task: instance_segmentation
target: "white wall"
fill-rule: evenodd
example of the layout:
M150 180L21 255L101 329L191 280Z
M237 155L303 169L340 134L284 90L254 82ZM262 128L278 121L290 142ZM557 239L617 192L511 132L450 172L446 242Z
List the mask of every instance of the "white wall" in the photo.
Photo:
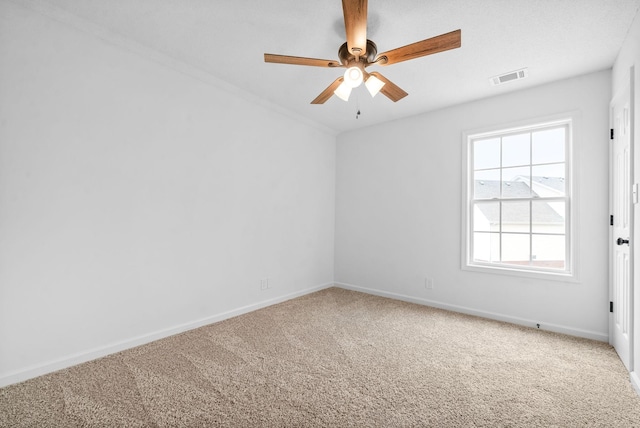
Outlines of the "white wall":
M522 91L511 93L340 135L337 140L335 281L345 286L528 325L542 324L542 328L603 340L608 339L608 216L608 110L611 76L610 71L603 71ZM461 271L462 132L578 110L575 147L579 162L576 179L581 190L578 209L580 246L579 282L565 282ZM425 277L434 278L434 290L425 289Z
M326 286L333 280L335 136L244 99L240 91L233 93L158 64L64 24L10 2L0 1L0 274L0 386L191 327ZM270 290L260 291L260 279L269 277Z
M634 92L635 104L633 145L634 143L634 182L639 183L640 179L640 102L640 12L635 18L613 66L613 75L612 86L614 96L633 77L634 83ZM640 245L640 210L636 204L634 212L634 238L635 243L634 272L634 355L632 363L632 379L637 390L640 394L640 340ZM633 76L631 76L632 66L633 68Z

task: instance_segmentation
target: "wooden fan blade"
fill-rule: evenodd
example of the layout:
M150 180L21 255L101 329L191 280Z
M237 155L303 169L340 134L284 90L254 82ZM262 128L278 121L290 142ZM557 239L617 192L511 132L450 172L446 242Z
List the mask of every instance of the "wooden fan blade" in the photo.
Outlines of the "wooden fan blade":
M344 18L348 51L354 55L358 56L362 56L366 53L367 41L367 0L342 0Z
M265 62L270 63L290 64L295 65L313 66L320 67L344 67L341 63L337 61L320 59L281 55L271 54L265 53L264 58Z
M409 94L376 71L369 73L384 82L386 84L381 88L380 92L386 96L394 102L396 102L408 95Z
M311 104L322 104L326 102L330 97L334 95L334 92L338 87L344 81L344 77L339 77L311 102Z
M455 31L414 43L379 54L374 62L383 65L388 65L425 56L452 49L461 47L461 30Z

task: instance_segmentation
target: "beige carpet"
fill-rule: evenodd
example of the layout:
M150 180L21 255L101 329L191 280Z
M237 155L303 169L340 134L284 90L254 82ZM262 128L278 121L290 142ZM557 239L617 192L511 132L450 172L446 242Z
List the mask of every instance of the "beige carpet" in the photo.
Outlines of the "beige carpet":
M605 344L491 321L339 289L331 288L274 306L9 387L0 389L0 426L5 427L288 427L410 427L536 426L545 427L640 427L640 397L633 391L624 368L612 348Z

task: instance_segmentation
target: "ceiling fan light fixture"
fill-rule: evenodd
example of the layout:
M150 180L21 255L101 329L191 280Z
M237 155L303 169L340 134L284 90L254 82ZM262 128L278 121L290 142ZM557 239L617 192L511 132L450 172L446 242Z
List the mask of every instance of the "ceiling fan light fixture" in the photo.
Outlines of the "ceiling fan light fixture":
M372 75L369 75L369 76L365 82L365 85L372 97L375 97L385 84L386 83Z
M352 90L352 87L344 81L343 81L334 92L335 95L346 102L348 101Z
M378 72L374 72L375 79L371 79L365 68L374 65L390 65L462 47L460 29L416 42L378 54L377 44L367 38L367 28L368 0L342 0L342 7L346 40L338 49L338 61L313 58L270 54L264 53L264 62L329 68L340 67L346 68L344 75L337 78L314 99L310 104L323 104L335 94L344 100L348 100L351 90L359 86L365 81L368 90L373 97L379 92L394 102L401 100L409 94Z
M363 79L363 73L360 67L356 66L352 66L347 69L344 74L344 82L352 88L358 87L362 83Z

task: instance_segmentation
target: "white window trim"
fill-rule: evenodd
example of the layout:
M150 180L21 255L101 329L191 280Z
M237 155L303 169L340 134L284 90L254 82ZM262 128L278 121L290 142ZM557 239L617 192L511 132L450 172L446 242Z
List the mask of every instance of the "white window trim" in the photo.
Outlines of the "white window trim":
M579 245L577 232L579 228L579 163L578 154L574 147L575 142L580 140L580 113L576 111L536 118L465 131L462 137L462 180L461 205L462 209L461 222L461 269L465 271L482 272L484 273L568 282L579 282ZM547 126L556 124L569 124L569 132L567 157L569 184L567 190L570 216L567 220L567 234L569 235L570 255L568 260L569 270L561 272L554 271L530 270L521 267L515 268L471 262L470 222L471 216L470 189L474 189L470 172L471 156L471 140L498 133L514 132L539 126Z

